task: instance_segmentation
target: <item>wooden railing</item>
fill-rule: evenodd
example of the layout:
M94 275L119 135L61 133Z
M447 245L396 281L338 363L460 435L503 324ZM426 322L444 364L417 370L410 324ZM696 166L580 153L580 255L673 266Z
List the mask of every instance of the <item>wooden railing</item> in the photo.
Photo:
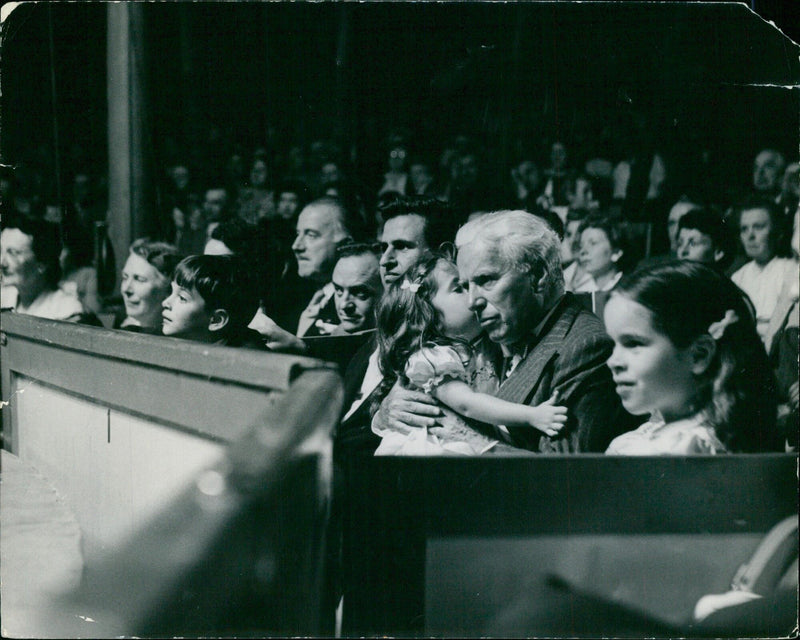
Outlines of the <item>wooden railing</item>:
M316 360L106 330L12 314L2 316L3 446L47 477L75 513L84 537L85 578L77 592L42 613L40 635L58 637L137 635L217 635L235 632L292 635L320 635L325 537L331 490L332 465L331 436L341 409L341 383L335 368Z
M349 464L345 508L343 633L347 636L377 635L459 637L694 636L703 631L692 623L693 606L703 594L727 592L738 566L746 561L772 526L797 512L797 455L788 454L626 458L602 455L471 458L367 458ZM757 636L772 635L776 629L765 622ZM755 628L744 626L746 636Z

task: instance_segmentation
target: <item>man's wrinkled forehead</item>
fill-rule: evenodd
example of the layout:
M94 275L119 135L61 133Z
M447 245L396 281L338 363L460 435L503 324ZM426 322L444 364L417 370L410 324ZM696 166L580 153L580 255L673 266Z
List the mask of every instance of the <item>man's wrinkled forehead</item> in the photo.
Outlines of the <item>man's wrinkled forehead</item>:
M425 217L415 213L396 216L388 219L384 224L381 235L381 241L388 244L397 241L403 241L413 243L420 247L427 248L427 241L425 233L428 221Z
M341 211L337 206L326 204L312 204L306 206L301 212L298 218L297 225L298 230L305 228L323 231L334 229L338 231L343 231L343 216Z
M459 277L463 280L469 280L479 269L503 269L507 267L505 259L496 243L488 241L480 236L476 236L469 242L458 245L457 264L459 272Z

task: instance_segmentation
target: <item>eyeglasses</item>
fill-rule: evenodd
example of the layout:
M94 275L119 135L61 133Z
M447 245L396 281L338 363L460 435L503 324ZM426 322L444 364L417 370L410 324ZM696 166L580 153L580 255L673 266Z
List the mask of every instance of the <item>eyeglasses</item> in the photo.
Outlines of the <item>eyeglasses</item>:
M406 153L404 150L400 149L395 149L390 152L390 157L393 158L401 158L401 159L406 157Z

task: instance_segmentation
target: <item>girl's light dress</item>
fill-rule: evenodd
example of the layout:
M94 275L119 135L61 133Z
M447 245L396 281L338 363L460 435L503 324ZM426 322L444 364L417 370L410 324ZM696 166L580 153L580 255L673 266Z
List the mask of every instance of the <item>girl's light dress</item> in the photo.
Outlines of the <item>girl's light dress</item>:
M635 430L621 435L614 439L606 450L606 454L613 455L645 456L650 455L711 455L727 453L727 449L718 438L713 428L703 423L698 416L668 423L655 413L651 419Z
M415 455L419 456L442 455L480 455L492 449L499 441L483 434L471 426L470 422L446 406L440 405L444 415L439 421L443 425L432 428L416 428L407 433L396 431L383 431L378 433L383 438L374 455ZM497 389L498 381L489 361L479 353L471 358L465 348L435 345L421 349L410 356L404 370L410 389L431 393L438 385L451 380L460 380L469 385L473 390L491 394Z

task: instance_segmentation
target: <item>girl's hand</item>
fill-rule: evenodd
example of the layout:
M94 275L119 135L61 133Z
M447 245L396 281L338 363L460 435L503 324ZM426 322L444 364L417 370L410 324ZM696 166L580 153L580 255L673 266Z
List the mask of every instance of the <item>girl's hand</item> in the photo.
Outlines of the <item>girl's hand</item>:
M556 404L558 394L555 390L553 395L545 402L535 407L531 407L532 413L530 424L542 432L549 437L557 435L563 428L567 420L567 408Z

